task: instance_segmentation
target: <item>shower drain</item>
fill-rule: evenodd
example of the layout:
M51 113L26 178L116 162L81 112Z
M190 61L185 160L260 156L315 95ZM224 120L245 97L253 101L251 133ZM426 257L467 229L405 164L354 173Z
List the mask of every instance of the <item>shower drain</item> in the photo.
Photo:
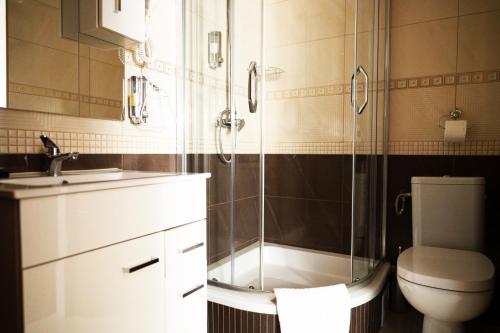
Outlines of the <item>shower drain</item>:
M255 289L256 288L252 285L251 285L247 288L251 289Z

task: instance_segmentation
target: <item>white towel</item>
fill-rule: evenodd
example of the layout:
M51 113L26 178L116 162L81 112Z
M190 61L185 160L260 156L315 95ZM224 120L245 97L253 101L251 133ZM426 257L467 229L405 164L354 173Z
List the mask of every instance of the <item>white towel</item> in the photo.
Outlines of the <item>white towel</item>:
M334 286L305 289L294 289L280 288L274 289L277 301L277 310L282 333L348 333L350 324L350 314L351 310L349 293L345 284L332 285Z

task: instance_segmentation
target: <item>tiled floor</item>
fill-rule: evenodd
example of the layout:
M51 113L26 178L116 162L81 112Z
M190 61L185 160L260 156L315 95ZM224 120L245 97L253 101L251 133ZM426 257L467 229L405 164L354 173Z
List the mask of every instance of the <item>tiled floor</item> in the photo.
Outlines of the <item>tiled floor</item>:
M422 326L423 316L415 310L412 309L405 313L396 313L389 311L387 311L384 324L380 332L381 333L418 333L422 332ZM466 333L493 333L500 332L500 327L496 326L492 326L476 321L466 323Z

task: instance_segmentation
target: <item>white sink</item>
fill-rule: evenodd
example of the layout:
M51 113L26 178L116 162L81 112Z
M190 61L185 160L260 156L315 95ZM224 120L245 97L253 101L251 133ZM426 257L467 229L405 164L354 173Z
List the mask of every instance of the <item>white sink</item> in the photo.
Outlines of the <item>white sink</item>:
M134 171L123 171L115 169L109 170L101 170L79 171L68 172L60 176L50 176L42 174L34 174L30 176L15 176L15 178L0 180L0 184L36 187L40 187L64 185L90 183L132 179L165 176L165 173L149 173Z

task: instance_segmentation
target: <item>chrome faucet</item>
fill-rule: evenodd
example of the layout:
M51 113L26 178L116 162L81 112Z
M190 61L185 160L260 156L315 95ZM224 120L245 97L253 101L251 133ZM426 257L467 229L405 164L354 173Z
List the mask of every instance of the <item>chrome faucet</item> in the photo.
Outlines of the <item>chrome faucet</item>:
M46 155L49 159L49 167L46 173L50 176L59 176L61 173L62 163L66 160L70 159L71 160L76 160L80 154L77 152L71 152L63 154L60 153L60 149L57 144L51 140L48 136L41 134L40 138L43 144L46 149Z

